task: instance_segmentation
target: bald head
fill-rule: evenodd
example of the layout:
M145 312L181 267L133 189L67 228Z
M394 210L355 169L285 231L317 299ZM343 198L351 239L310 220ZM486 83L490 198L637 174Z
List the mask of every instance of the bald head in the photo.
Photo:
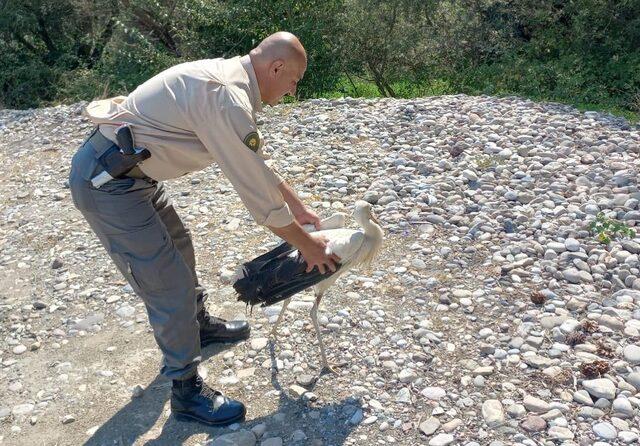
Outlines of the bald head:
M259 45L249 53L253 61L254 57L258 63L268 63L279 59L287 61L296 61L306 63L306 51L296 36L288 32L281 31L273 34L262 40Z
M262 101L270 105L276 105L285 94L295 95L297 84L304 74L307 64L306 51L296 36L288 32L277 32L262 40L258 46L251 50L249 54L256 76L259 85Z

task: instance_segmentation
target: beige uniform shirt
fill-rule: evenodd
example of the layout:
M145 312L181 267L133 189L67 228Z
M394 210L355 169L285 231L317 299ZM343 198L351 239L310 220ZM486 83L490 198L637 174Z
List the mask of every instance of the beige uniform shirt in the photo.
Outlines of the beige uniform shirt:
M115 142L115 129L125 122L131 126L137 147L147 148L152 156L138 165L144 174L159 181L178 177L204 168L215 162L232 184L256 222L262 225L282 227L291 223L294 219L278 188L283 179L266 165L262 153L263 141L255 123L255 112L262 111L260 94L255 74L249 56L227 59L200 60L174 66L148 80L126 97L122 96L90 103L86 109L86 114L107 138Z

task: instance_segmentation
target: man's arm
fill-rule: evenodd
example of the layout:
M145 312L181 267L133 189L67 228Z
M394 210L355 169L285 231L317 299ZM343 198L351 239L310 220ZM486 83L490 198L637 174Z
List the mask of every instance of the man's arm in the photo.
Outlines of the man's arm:
M341 260L338 256L334 254L327 255L326 251L327 241L324 237L311 237L310 234L303 230L298 222L295 221L288 225L281 227L276 227L268 226L272 232L298 249L307 264L307 273L317 266L321 274L324 274L327 268L332 271L336 271L336 264Z
M313 224L319 231L320 227L320 219L315 212L309 210L299 198L291 186L283 180L278 186L284 200L294 216L295 221L288 226L277 228L269 227L270 230L280 237L299 249L308 266L307 271L308 273L317 265L319 270L324 275L326 265L331 271L335 271L336 267L335 263L339 262L340 258L334 254L327 256L326 251L326 246L327 240L323 238L311 237L307 232L302 229L300 225L309 223Z
M295 192L292 187L283 180L278 186L284 200L287 204L297 222L301 225L310 223L314 225L317 230L320 230L320 218L316 213L310 210L304 205Z
M287 182L283 180L278 186L279 189L285 201L294 215L304 210L305 206L304 205L295 192Z

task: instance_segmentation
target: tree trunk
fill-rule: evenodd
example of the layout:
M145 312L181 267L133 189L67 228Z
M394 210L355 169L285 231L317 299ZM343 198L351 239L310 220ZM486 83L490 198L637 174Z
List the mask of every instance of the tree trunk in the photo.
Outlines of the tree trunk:
M51 39L48 33L44 19L42 16L40 11L37 11L36 16L37 21L38 25L38 33L45 44L47 48L48 54L48 59L52 62L54 61L57 55L58 51L55 45Z
M105 27L101 33L97 41L94 45L90 53L88 63L88 68L93 68L97 62L101 59L104 49L111 38L113 34L115 23L114 17L111 17L107 23Z
M384 78L383 74L371 63L369 61L368 66L373 76L374 83L375 83L379 91L383 96L388 97L396 97L395 92L391 88Z

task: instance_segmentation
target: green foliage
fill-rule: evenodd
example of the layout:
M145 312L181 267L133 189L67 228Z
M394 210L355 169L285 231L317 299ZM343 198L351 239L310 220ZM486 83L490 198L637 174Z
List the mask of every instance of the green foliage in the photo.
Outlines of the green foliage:
M472 158L478 169L484 171L497 167L496 166L504 164L504 159L501 158L495 155L477 155Z
M298 35L309 53L309 67L297 91L300 98L342 95L372 97L382 96L409 97L456 93L523 96L609 110L637 121L640 111L640 1L634 0L391 0L137 0L0 0L0 56L5 63L0 67L0 106L23 108L127 93L161 70L183 61L245 54L262 39L276 30L288 30Z
M596 215L596 220L592 221L589 226L589 230L593 232L597 239L604 244L609 244L612 239L625 236L633 239L636 235L636 230L623 223L607 217L601 212Z

